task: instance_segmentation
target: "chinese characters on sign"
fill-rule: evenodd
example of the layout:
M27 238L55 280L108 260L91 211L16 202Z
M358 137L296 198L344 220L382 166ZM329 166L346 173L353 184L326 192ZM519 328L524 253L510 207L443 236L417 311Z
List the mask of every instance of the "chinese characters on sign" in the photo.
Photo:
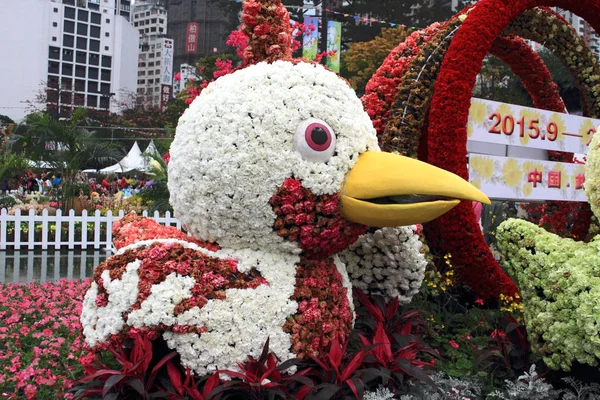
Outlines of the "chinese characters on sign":
M172 85L173 81L173 40L169 39L163 39L162 59L161 66L162 64L161 83L163 85Z
M583 186L585 179L585 165L562 163L547 161L523 159L475 154L469 154L469 180L490 198L528 201L529 200L550 200L587 202Z
M198 32L199 28L199 23L188 23L186 33L186 41L185 54L193 54L197 53Z
M561 171L559 170L557 171L549 171L548 174L548 187L551 188L559 188L560 190L561 184Z
M585 182L585 174L583 173L577 173L575 179L576 186L575 188L576 190L583 189L583 186Z
M532 183L533 187L537 187L537 184L542 182L542 176L541 172L536 169L534 169L534 170L528 173L528 182Z
M161 85L161 111L165 110L167 106L167 104L172 97L172 85Z

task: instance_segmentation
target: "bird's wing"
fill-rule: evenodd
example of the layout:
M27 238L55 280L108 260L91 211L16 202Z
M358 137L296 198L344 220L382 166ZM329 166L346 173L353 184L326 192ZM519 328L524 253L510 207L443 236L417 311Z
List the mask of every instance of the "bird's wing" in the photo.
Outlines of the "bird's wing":
M206 331L201 321L189 321L184 314L193 309L200 310L211 300L225 300L227 289L254 289L268 283L255 268L239 272L238 261L230 257L218 255L189 241L177 239L154 238L142 241L121 249L118 253L96 267L91 286L85 296L81 319L86 340L91 347L112 339L114 334L126 334L131 327L142 328L155 332L200 333Z
M421 251L422 244L419 238L416 226L408 227L384 228L363 235L345 252L338 254L341 261L345 263L351 281L354 286L368 293L375 294L381 294L389 298L398 298L401 304L408 304L414 295L418 292L423 280L427 261Z
M190 242L212 251L216 251L220 248L217 244L198 240L186 234L175 227L161 225L153 219L139 216L134 213L131 213L123 218L114 222L112 232L114 245L117 249L121 249L125 247L141 241L160 239L175 239Z

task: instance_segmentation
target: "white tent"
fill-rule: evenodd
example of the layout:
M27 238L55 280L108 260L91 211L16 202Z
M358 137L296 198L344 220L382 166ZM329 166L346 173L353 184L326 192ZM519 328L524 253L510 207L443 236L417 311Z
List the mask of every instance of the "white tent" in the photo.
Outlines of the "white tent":
M137 140L132 147L127 155L118 163L100 170L99 172L107 174L112 173L119 173L128 172L134 170L144 170L146 167L142 153L137 142Z
M152 161L154 156L160 157L160 154L157 149L152 139L151 141L142 155L144 163L143 167L137 169L141 171L148 171L152 168L151 167L150 165Z

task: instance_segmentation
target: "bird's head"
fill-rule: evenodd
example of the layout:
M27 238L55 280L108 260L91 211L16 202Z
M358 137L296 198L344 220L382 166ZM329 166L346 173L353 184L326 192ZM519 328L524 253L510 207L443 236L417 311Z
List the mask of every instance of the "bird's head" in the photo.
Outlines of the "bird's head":
M445 213L464 199L488 202L484 194L458 176L416 160L379 151L375 130L360 101L346 82L320 65L302 62L277 61L272 63L261 63L239 70L212 83L200 94L181 117L172 147L169 168L169 186L172 204L178 217L192 234L200 239L215 241L226 247L273 248L305 251L307 256L324 257L345 249L369 226L396 226L427 222Z
M315 258L325 257L345 249L370 227L410 225L430 221L457 205L461 199L489 202L488 198L460 177L417 160L379 151L375 130L359 99L346 81L320 65L291 59L289 17L279 0L246 0L244 4L244 29L250 40L246 54L254 64L222 77L208 85L193 102L180 119L170 153L169 176L170 199L177 216L191 234L202 240L216 241L224 247L303 252L305 256ZM269 35L277 22L283 32Z

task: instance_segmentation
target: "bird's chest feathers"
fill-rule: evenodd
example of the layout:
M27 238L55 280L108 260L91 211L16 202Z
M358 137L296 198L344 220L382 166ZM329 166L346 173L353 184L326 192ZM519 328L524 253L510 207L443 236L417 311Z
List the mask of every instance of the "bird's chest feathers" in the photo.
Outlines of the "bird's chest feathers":
M288 178L269 201L276 217L273 226L275 233L287 241L295 243L311 258L325 259L347 248L366 232L366 226L350 222L341 216L340 209L340 193L316 195L306 188L302 186L302 182L296 179Z

